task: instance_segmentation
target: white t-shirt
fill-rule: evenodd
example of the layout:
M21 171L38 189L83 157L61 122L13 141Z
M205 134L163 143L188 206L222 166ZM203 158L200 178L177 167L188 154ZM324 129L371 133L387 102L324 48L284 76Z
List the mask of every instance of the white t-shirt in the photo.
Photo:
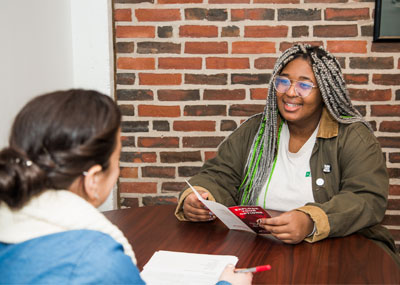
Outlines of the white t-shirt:
M263 191L260 192L257 204L263 208L284 211L288 211L303 206L308 202L314 202L310 165L309 161L316 140L316 136L319 126L319 124L310 137L297 153L293 153L289 151L289 143L290 133L286 121L282 126L278 150L277 160L268 186L268 181L264 184Z

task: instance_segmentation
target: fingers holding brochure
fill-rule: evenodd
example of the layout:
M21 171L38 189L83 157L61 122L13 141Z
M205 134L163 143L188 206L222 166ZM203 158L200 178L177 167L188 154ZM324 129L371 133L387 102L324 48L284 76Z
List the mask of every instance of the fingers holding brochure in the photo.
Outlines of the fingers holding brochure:
M191 221L201 222L202 221L210 221L215 219L215 217L213 213L202 203L196 195L195 193L191 193L185 198L183 206L183 211L186 218ZM199 190L198 191L199 193L203 199L207 200L209 194L206 192Z

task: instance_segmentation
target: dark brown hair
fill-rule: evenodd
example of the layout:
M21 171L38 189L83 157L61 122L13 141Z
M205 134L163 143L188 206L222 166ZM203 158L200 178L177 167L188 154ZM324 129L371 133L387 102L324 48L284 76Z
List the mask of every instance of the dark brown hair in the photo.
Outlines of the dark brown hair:
M47 189L67 189L77 177L94 165L99 163L105 171L109 165L109 159L116 145L118 132L121 120L121 115L117 106L110 97L92 90L71 89L64 91L59 91L39 96L27 103L16 117L12 127L9 142L9 146L0 152L0 201L4 201L12 208L22 207L31 197Z

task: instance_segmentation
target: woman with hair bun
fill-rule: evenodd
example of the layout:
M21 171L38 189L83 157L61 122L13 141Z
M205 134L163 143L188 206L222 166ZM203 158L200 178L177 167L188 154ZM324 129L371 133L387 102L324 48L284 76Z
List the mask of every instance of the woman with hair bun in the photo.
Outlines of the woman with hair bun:
M96 209L106 200L119 175L119 160L121 148L120 131L121 114L116 104L107 96L93 90L75 90L59 91L34 98L18 114L13 124L9 141L9 146L0 151L0 283L51 283L56 284L75 283L144 284L137 267L134 253L123 233ZM221 278L230 282L243 282L250 285L252 274L234 273L234 267L227 267Z

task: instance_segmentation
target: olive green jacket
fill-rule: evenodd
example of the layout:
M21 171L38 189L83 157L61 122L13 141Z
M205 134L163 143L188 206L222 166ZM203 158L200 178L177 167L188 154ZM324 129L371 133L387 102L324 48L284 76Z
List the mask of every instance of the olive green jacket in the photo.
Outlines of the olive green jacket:
M304 239L309 242L314 242L329 237L341 237L357 232L369 238L383 242L395 253L396 249L392 238L387 229L378 224L383 220L386 211L389 182L385 161L378 141L363 123L339 124L324 107L315 145L310 160L313 196L315 201L297 209L308 214L315 223L316 231L312 236ZM245 173L244 169L253 139L258 129L261 118L261 114L246 121L221 144L216 157L205 162L200 172L189 180L191 184L210 193L209 198L227 206L231 206L240 204L238 189L244 178ZM182 211L183 200L192 192L189 188L181 193L175 216L180 220L186 220Z

